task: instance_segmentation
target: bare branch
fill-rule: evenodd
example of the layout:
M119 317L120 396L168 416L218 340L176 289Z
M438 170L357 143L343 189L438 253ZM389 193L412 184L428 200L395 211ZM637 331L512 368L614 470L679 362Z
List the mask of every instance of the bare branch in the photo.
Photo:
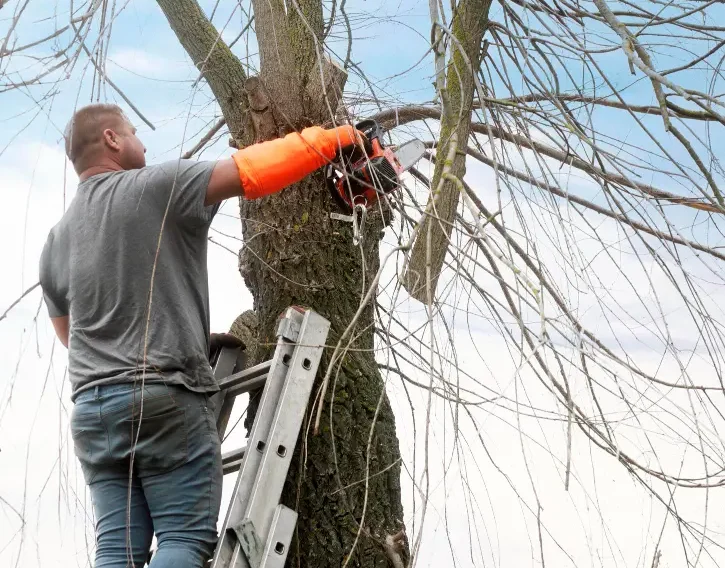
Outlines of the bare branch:
M489 98L485 99L486 104L515 105L531 102L542 102L556 100L563 102L579 102L621 109L633 112L654 115L661 115L661 107L623 103L616 100L575 95L553 94L537 95L531 94L519 97L503 99L497 99ZM671 115L680 118L707 121L713 121L717 119L708 112L687 109L675 104L668 99L664 101ZM523 110L527 110L526 106L519 106Z
M188 159L190 158L204 147L217 133L226 123L225 119L221 117L215 124L193 147L182 155L182 159Z
M222 40L219 33L209 21L195 0L158 0L158 4L183 47L210 87L220 106L233 138L242 146L246 146L253 141L253 133L246 132L247 118L247 100L242 88L247 77L241 63Z
M0 321L6 318L10 311L21 302L23 298L24 298L34 290L40 286L40 282L37 282L24 291L16 300L12 302L4 312L0 316Z
M689 198L675 195L650 185L636 182L618 174L606 172L569 153L548 146L524 136L507 131L497 127L473 123L470 128L475 133L486 134L491 133L493 137L533 150L537 153L559 161L562 163L588 173L594 178L639 191L653 198L713 213L723 213L723 209L717 206L695 198ZM400 125L410 122L427 118L432 119L440 119L440 111L433 107L413 105L383 111L375 115L376 119L387 126L391 126L395 120Z
M524 173L517 171L502 164L498 164L499 170L507 176L525 181L534 187L546 190L552 194L587 208L598 213L614 219L635 229L651 235L663 240L671 242L704 252L721 260L725 260L725 255L710 247L656 230L648 226L585 199L564 191L557 187L543 181L534 178ZM494 167L494 162L483 154L469 147L467 153L484 164Z
M145 117L145 116L121 89L107 76L105 72L96 60L95 56L90 51L83 40L81 40L81 46L96 70L106 83L114 89L136 114L151 130L155 130L155 127L151 121ZM73 26L77 33L79 31Z

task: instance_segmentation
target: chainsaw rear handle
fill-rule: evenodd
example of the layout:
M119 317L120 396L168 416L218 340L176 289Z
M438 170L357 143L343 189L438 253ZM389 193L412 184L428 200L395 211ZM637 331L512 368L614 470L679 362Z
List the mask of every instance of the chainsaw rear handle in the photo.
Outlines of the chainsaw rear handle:
M373 157L381 154L383 150L382 139L384 132L381 126L373 119L367 119L360 122L355 125L356 130L362 132L365 136L369 145L365 144L365 151L368 157Z

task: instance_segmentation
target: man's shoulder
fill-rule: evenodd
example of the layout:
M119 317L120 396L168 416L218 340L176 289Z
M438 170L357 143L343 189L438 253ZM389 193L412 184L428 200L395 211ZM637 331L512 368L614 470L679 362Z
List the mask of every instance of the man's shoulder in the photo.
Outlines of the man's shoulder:
M165 185L163 184L173 185L175 181L184 181L194 176L195 172L203 170L213 164L213 162L203 162L185 159L174 159L146 166L137 170L128 170L125 172L129 178L134 179L144 185Z
M187 159L171 159L155 164L146 166L141 170L150 173L163 173L172 176L178 172L183 172L192 169L208 166L211 162L200 161Z

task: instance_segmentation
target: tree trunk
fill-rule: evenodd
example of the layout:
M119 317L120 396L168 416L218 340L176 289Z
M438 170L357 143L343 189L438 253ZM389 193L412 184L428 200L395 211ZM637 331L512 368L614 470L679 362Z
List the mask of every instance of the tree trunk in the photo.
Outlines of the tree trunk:
M342 566L350 556L349 566L384 567L390 562L384 539L402 529L399 453L394 418L373 353L373 305L369 305L357 325L356 338L328 390L320 435L315 436L306 428L300 436L282 500L300 514L287 565L318 568ZM361 290L379 267L379 238L383 224L378 215L370 213L361 252L353 243L349 225L329 218L335 208L320 171L277 195L241 203L245 245L240 254L240 270L253 296L258 329L257 361L271 356L277 317L289 305L309 306L332 322L328 345L334 345L360 305ZM225 46L212 48L218 35L194 0L157 0L186 51L195 63L206 60L203 73L215 94L224 93L228 100L219 102L230 129L239 143L265 139L309 125L329 122L337 105L344 78L340 71L323 59L321 80L318 52L322 50L322 9L320 0L300 0L290 4L286 16L282 0L253 1L261 64L260 77L247 79L237 58ZM325 370L331 352L324 354L321 369ZM351 549L359 532L360 538L351 555ZM375 431L368 448L370 428ZM228 84L232 76L239 84ZM312 403L307 418L312 417Z
M459 200L459 191L453 183L446 181L437 195L434 190L439 186L452 135L457 135L459 151L456 155L450 168L450 173L462 180L466 170L466 156L465 149L470 131L475 84L472 72L477 73L481 63L481 45L487 26L491 0L462 0L458 5L453 17L452 32L458 42L449 41L452 45L452 53L446 73L445 90L441 95L448 98L449 108L441 120L440 143L436 152L437 160L431 185L432 190L427 209L430 213L422 218L422 224L412 249L408 268L403 278L404 286L411 296L422 302L428 302L428 274L430 274L430 295L434 298L438 280L448 249L449 241Z

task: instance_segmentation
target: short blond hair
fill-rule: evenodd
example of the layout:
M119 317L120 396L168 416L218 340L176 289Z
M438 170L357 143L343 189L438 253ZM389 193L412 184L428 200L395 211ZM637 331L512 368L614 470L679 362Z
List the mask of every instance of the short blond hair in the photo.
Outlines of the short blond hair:
M114 104L98 103L85 106L77 110L66 127L64 134L66 155L73 164L75 170L79 173L91 166L102 150L103 135L104 129L116 127L119 123L128 122L128 119L120 107Z

